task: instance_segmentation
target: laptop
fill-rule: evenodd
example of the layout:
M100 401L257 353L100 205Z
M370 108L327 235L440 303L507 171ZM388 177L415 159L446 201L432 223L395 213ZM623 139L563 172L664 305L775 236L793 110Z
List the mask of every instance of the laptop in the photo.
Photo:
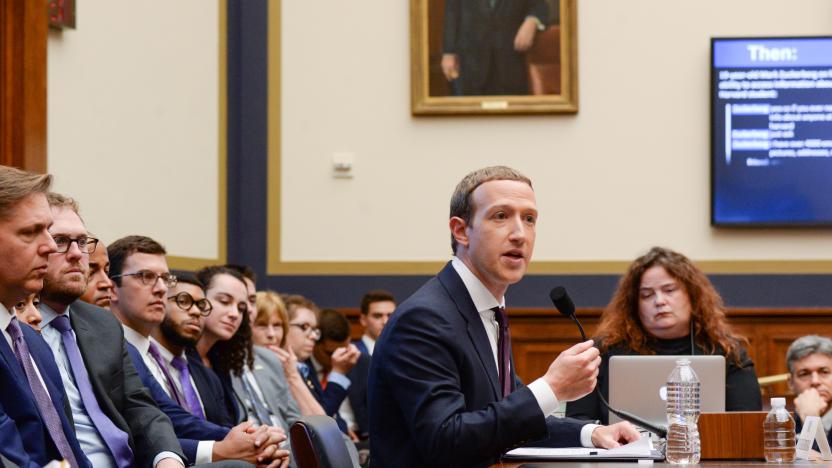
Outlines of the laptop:
M676 361L681 358L690 359L690 364L700 381L700 412L725 412L725 358L721 356L612 356L609 362L609 403L613 408L626 411L657 425L667 426L666 404L660 393L666 385L668 377L676 366ZM616 415L609 413L609 424L621 421Z

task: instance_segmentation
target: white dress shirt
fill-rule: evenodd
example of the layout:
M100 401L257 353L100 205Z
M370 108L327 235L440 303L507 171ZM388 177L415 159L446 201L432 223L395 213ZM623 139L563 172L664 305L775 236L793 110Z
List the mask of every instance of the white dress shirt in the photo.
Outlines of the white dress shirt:
M138 350L143 361L159 385L170 398L175 402L169 391L166 378L158 363L149 352L150 343L152 338L146 337L126 325L122 324L125 340L135 347ZM199 441L197 447L195 464L211 463L214 441ZM157 348L163 356L170 355L171 360L173 355L157 342L155 343ZM174 377L174 384L181 393L180 385L178 382L178 370L177 377ZM173 366L167 366L169 373ZM166 357L166 362L170 362Z
M361 341L363 342L367 349L370 356L372 356L376 342L376 340L375 340L366 334L361 337Z
M499 370L498 349L499 326L495 318L494 307L505 307L505 297L497 299L457 256L453 256L451 262L452 266L460 277L468 292L479 314L490 343L495 365L495 369ZM527 387L533 394L543 414L547 417L553 414L560 406L556 395L547 382L541 377L530 383ZM598 424L587 424L582 427L580 436L581 444L586 447L593 447L591 436Z
M14 353L14 344L10 335L7 331L7 328L12 320L13 316L4 305L0 304L0 330L13 353ZM36 363L30 353L30 360L40 383L46 393L51 396ZM24 326L23 322L19 322L20 326Z

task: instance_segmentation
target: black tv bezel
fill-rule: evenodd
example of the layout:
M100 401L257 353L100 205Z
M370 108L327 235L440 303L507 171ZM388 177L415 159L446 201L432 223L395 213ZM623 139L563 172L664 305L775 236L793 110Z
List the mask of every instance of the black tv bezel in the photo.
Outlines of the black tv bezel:
M765 228L799 229L808 228L832 228L832 220L819 222L785 222L781 223L761 222L718 222L715 217L715 183L714 185L716 167L715 162L715 155L716 147L714 122L715 90L716 82L714 60L714 45L716 41L780 40L821 39L832 39L832 35L811 35L807 36L719 36L710 38L710 58L709 62L710 80L710 102L709 111L710 153L709 157L710 173L710 227L721 228L750 229Z

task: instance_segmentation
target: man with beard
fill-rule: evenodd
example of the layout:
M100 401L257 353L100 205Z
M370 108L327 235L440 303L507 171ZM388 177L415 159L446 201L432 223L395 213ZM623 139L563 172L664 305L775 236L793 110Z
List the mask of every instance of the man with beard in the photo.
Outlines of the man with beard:
M196 397L196 402L187 402L187 409L196 415L203 415L204 419L223 426L233 426L233 417L226 410L222 384L217 375L193 356L194 347L201 336L204 328L204 317L211 313L212 305L205 296L204 285L192 274L187 273L177 276L177 284L169 290L165 317L161 325L153 330L151 341L159 345L159 350L166 362L171 363L167 368L174 383L184 396L192 401Z
M107 250L111 261L111 275L114 285L111 302L111 311L122 322L125 338L132 347L130 354L141 376L143 367L149 371L145 376L144 383L148 388L160 387L162 392L152 392L156 402L172 420L188 459L197 463L237 459L258 463L275 458L277 464L286 459L286 452L277 450L277 443L285 439L283 433L268 427L252 428L249 423L240 424L229 431L206 421L197 395L191 391L193 383L190 379L183 381L178 378L186 376L187 366L181 367L181 355L176 357L149 337L165 318L166 303L196 311L197 316L210 311L210 302L206 301L203 294L196 299L185 291L179 294L169 294L170 289L177 286L179 280L169 272L165 257L166 251L159 243L146 236L127 236L112 243ZM183 416L182 407L190 413ZM196 331L201 334L201 324ZM175 378L172 373L179 369Z
M99 240L97 247L89 256L89 271L86 290L80 298L83 301L109 310L110 306L110 298L113 287L113 284L109 277L109 271L110 263L107 251L107 246ZM90 236L95 237L91 233Z
M101 309L77 300L86 289L89 255L95 245L90 239L73 200L56 194L49 194L48 199L53 221L50 231L58 251L49 255L43 289L41 293L42 335L51 349L58 366L63 384L67 393L77 435L81 448L95 467L153 466L157 468L183 466L184 457L170 421L156 406L142 384L128 354L122 330L117 320Z

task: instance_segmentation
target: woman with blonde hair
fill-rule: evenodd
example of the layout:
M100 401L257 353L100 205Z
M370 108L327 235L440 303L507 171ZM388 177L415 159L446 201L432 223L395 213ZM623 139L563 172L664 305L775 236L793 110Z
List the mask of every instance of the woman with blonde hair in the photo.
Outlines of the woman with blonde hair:
M256 310L252 326L253 343L258 346L266 348L274 352L282 364L283 374L276 377L285 381L289 388L292 397L303 415L325 415L325 411L315 398L297 368L297 358L292 350L287 345L287 337L289 333L289 316L286 305L278 293L269 290L256 292Z
M636 259L628 268L610 302L602 315L595 342L603 355L598 377L598 389L607 399L609 392L609 359L613 355L721 355L726 357L726 411L759 411L762 406L760 391L753 364L744 347L746 340L735 332L727 322L725 306L717 291L702 271L686 256L666 248L654 247L646 254ZM596 419L608 424L608 412L601 404L597 394L593 392L583 398L567 404L566 416L584 419Z

